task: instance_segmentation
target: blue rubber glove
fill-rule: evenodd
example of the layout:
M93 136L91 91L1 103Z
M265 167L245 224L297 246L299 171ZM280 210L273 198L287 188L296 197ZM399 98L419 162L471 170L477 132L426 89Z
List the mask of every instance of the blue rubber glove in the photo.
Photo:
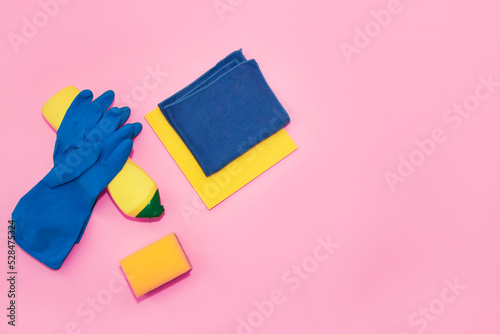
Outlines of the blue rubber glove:
M133 138L143 129L140 123L124 124L130 115L129 107L108 109L114 100L114 92L108 91L92 102L92 92L85 90L77 96L66 113L57 133L57 138L54 153L54 166L44 178L20 200L12 214L16 243L34 258L53 269L60 267L75 243L79 241L89 219L98 196L122 168L131 152Z

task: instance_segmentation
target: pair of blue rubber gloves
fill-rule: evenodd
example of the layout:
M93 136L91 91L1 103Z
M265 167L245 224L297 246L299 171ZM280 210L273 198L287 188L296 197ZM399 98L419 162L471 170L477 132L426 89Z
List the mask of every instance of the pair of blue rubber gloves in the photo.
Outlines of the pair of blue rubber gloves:
M140 133L142 127L141 123L125 124L130 115L130 109L126 107L120 108L114 107L110 108L114 100L114 93L109 90L94 100L91 90L84 90L76 97L67 111L58 130L53 158L54 166L46 176L20 200L12 214L13 224L12 228L16 244L40 262L53 269L59 269L74 245L79 242L87 225L98 196L121 170L130 155L133 143L132 139Z

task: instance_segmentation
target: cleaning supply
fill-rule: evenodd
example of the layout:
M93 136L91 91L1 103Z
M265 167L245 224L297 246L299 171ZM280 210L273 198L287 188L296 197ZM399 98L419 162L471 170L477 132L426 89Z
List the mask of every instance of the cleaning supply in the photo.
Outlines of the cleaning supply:
M265 81L255 61L247 61L240 50L229 55L187 87L160 103L158 107L144 116L207 207L211 209L292 152L298 147L283 128L289 121L289 117Z
M142 130L142 125L138 123L123 125L130 115L129 107L108 109L114 100L114 92L108 91L92 102L92 92L85 90L75 97L60 125L53 155L54 166L48 174L18 202L12 214L16 244L29 254L42 263L53 269L59 269L75 243L79 241L88 222L98 195L123 167L132 149L132 139Z
M144 116L165 147L207 207L211 209L281 160L298 148L284 128L280 131L264 140L226 166L218 172L208 177L204 173L191 152L176 132L167 121L158 107Z
M214 174L257 144L285 127L290 121L289 116L265 80L255 60L246 60L241 50L232 53L188 86L164 101L158 105L167 120L182 139L191 152L207 177Z
M120 260L120 264L125 274L136 297L139 297L191 270L192 267L181 246L175 234L172 233Z
M130 217L147 218L159 217L164 211L160 201L159 192L156 183L148 174L129 158L120 172L108 185L108 189L109 193L122 212ZM57 131L65 114L74 98L78 95L79 91L75 86L69 86L62 89L48 100L44 105L42 109L42 113L46 119L54 128Z

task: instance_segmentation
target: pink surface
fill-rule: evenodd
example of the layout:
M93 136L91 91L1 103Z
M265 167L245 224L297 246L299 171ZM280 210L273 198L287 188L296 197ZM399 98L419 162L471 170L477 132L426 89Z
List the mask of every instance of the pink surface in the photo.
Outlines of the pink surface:
M4 1L0 17L2 86L0 91L2 163L2 185L0 247L1 277L7 276L6 230L9 217L18 200L50 169L55 133L42 118L41 107L52 94L69 84L92 89L96 95L112 88L118 94L117 103L132 106L131 120L143 122L144 128L134 144L133 159L157 181L167 214L152 224L128 220L116 208L107 193L100 198L83 239L58 272L47 269L17 248L16 327L7 325L7 279L0 279L1 333L222 333L460 334L500 334L500 185L499 180L500 34L498 1L371 0L367 1L249 1L241 0L102 2L71 1L55 6L53 0ZM269 83L293 119L287 130L300 149L209 212L205 209L183 175L143 117L161 101L195 79L224 56L241 47L248 58L256 58ZM123 282L118 260L173 231L177 234L194 268L189 275L138 300ZM152 80L149 71L161 72ZM40 25L30 31L28 22Z

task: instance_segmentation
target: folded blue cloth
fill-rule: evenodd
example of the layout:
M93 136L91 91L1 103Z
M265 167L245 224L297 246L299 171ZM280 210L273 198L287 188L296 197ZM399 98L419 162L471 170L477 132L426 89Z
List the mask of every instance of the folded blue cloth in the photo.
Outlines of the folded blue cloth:
M290 122L290 118L266 82L255 60L246 60L241 49L232 53L188 86L159 104L160 110L190 150L207 177L215 173L260 142L283 128Z

